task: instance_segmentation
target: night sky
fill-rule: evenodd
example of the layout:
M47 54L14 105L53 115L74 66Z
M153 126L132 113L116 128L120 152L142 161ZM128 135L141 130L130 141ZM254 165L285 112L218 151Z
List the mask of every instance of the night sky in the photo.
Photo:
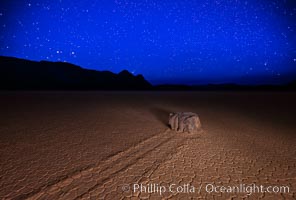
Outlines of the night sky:
M32 60L65 61L87 68L99 70L109 70L117 73L124 69L136 74L143 74L145 78L154 84L166 83L183 84L226 83L232 82L245 84L284 83L296 78L296 0L212 0L208 1L196 0L96 0L91 1L71 0L1 0L0 15L0 55L18 57Z

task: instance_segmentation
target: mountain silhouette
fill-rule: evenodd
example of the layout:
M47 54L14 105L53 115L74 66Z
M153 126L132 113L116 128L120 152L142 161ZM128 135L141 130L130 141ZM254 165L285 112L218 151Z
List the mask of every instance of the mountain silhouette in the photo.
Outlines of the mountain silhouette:
M126 70L124 70L118 74L107 71L100 71L85 69L69 63L61 62L54 62L42 61L38 62L10 57L0 56L0 89L5 90L144 90L151 89L152 85L147 81L146 81L142 75L135 76Z

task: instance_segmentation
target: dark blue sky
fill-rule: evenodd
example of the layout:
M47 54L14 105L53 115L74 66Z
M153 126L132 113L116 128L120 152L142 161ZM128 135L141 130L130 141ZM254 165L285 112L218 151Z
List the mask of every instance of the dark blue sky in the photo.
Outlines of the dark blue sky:
M154 84L165 83L181 83L190 84L231 82L257 84L264 83L282 83L296 78L296 2L292 0L213 0L209 1L193 0L96 0L91 1L69 0L27 0L19 1L15 0L5 1L1 0L0 15L0 54L33 60L66 61L87 68L117 72L126 69L136 74L143 74L145 78Z

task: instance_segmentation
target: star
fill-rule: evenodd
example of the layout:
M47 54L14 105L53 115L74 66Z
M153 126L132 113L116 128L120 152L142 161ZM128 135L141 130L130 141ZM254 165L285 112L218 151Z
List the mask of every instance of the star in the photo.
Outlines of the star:
M193 82L203 80L206 84L210 80L228 82L230 76L235 80L239 80L241 74L251 74L259 77L258 80L265 77L274 76L278 73L282 76L291 73L296 74L295 61L295 22L296 6L293 2L288 4L280 0L273 0L271 4L269 0L255 1L249 0L224 2L220 0L216 0L211 3L206 1L202 3L194 0L147 1L117 0L104 3L93 2L89 4L82 1L61 0L57 2L51 1L35 1L29 0L19 5L20 9L17 13L10 5L17 4L18 0L9 0L10 4L4 2L0 12L1 45L0 54L23 58L27 57L32 60L45 58L50 61L64 60L95 70L110 70L114 72L122 70L122 66L126 66L127 70L134 71L142 74L153 83L159 82L194 84Z

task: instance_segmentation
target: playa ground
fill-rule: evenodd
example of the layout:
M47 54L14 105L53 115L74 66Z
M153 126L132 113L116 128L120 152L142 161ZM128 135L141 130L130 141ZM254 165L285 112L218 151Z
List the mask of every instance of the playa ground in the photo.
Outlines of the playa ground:
M0 97L0 199L149 199L282 199L296 199L296 94L285 92L127 92L1 92ZM195 134L184 134L170 131L167 123L169 112L190 111L199 114L203 129ZM263 191L259 191L258 187L263 187Z

